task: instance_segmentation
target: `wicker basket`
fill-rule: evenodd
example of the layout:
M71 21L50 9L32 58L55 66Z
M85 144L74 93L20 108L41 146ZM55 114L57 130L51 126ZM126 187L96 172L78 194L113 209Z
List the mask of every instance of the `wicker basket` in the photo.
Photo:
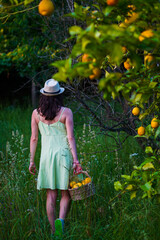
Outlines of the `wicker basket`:
M95 193L95 186L93 182L91 180L91 182L82 186L81 187L72 189L70 187L68 190L72 200L74 201L86 199L87 198L94 195ZM88 177L90 177L88 173L86 171L82 171L82 173L86 175Z

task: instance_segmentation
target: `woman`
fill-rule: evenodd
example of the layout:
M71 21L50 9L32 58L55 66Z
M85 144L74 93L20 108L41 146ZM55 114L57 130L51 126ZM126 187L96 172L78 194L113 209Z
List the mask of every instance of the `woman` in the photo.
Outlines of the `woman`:
M64 88L60 87L58 82L53 79L50 79L45 82L44 88L39 91L42 93L40 100L38 109L35 109L32 114L31 127L32 132L30 142L30 161L29 170L31 174L35 174L36 170L34 160L38 139L38 129L40 130L41 136L41 154L38 178L37 185L37 189L46 189L47 193L46 208L48 219L51 225L52 233L59 235L63 232L64 224L64 220L66 216L69 209L70 202L70 198L68 190L69 178L69 172L73 161L74 174L78 174L82 171L81 166L78 160L77 155L76 146L73 129L73 116L72 112L69 108L63 107L62 96L61 94L64 92ZM59 218L55 220L55 211L58 189L62 190L61 191L61 198L60 205Z

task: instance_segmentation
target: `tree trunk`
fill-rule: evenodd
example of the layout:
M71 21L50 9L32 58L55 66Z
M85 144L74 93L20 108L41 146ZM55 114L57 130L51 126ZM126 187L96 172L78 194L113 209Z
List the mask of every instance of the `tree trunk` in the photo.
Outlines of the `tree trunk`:
M36 85L34 81L32 79L32 85L31 92L32 100L32 104L33 108L36 108L37 106L37 98Z

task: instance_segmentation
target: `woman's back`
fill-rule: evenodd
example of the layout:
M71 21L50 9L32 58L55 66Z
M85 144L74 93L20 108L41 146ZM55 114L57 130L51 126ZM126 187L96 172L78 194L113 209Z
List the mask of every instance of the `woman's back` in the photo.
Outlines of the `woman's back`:
M64 135L68 134L66 132L65 121L65 117L63 115L66 108L63 107L57 115L53 120L45 120L45 117L40 117L42 116L38 115L39 120L38 124L40 132L42 136L45 135L54 135L52 136L58 135L56 136L60 135Z
M67 138L67 134L65 124L61 122L61 119L65 110L65 108L63 108L60 114L58 121L48 124L40 120L38 124L41 135L41 153L42 155L44 151L47 152L53 152L53 153L58 151L58 149L63 148L68 149L69 147Z
M69 147L67 138L67 134L65 124L61 122L61 119L65 110L65 108L63 108L60 112L58 121L44 121L46 122L41 121L41 117L39 115L39 122L38 124L41 135L41 153L39 173L38 180L38 189L44 188L57 189L66 189L68 186L68 178L69 172L71 165L71 155ZM48 122L50 123L45 123Z
M69 109L65 107L61 107L59 112L57 114L54 119L50 120L46 120L45 118L47 117L43 116L41 115L43 114L38 114L37 112L37 116L39 117L37 117L39 121L40 121L48 125L53 124L57 122L61 122L61 123L65 124L66 114L66 113L68 110ZM38 111L36 110L35 110L36 112Z

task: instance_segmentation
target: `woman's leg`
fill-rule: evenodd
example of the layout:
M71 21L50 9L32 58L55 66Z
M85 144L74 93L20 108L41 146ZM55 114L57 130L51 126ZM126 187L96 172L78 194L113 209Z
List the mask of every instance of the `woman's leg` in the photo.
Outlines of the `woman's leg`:
M59 218L64 219L65 219L69 210L71 202L71 200L68 190L61 190L61 196L60 207Z
M58 192L56 188L56 190L47 189L47 193L46 208L48 219L50 223L52 229L52 233L54 233L55 229L55 222L54 224L55 220L56 216L55 217L56 213L56 201Z

